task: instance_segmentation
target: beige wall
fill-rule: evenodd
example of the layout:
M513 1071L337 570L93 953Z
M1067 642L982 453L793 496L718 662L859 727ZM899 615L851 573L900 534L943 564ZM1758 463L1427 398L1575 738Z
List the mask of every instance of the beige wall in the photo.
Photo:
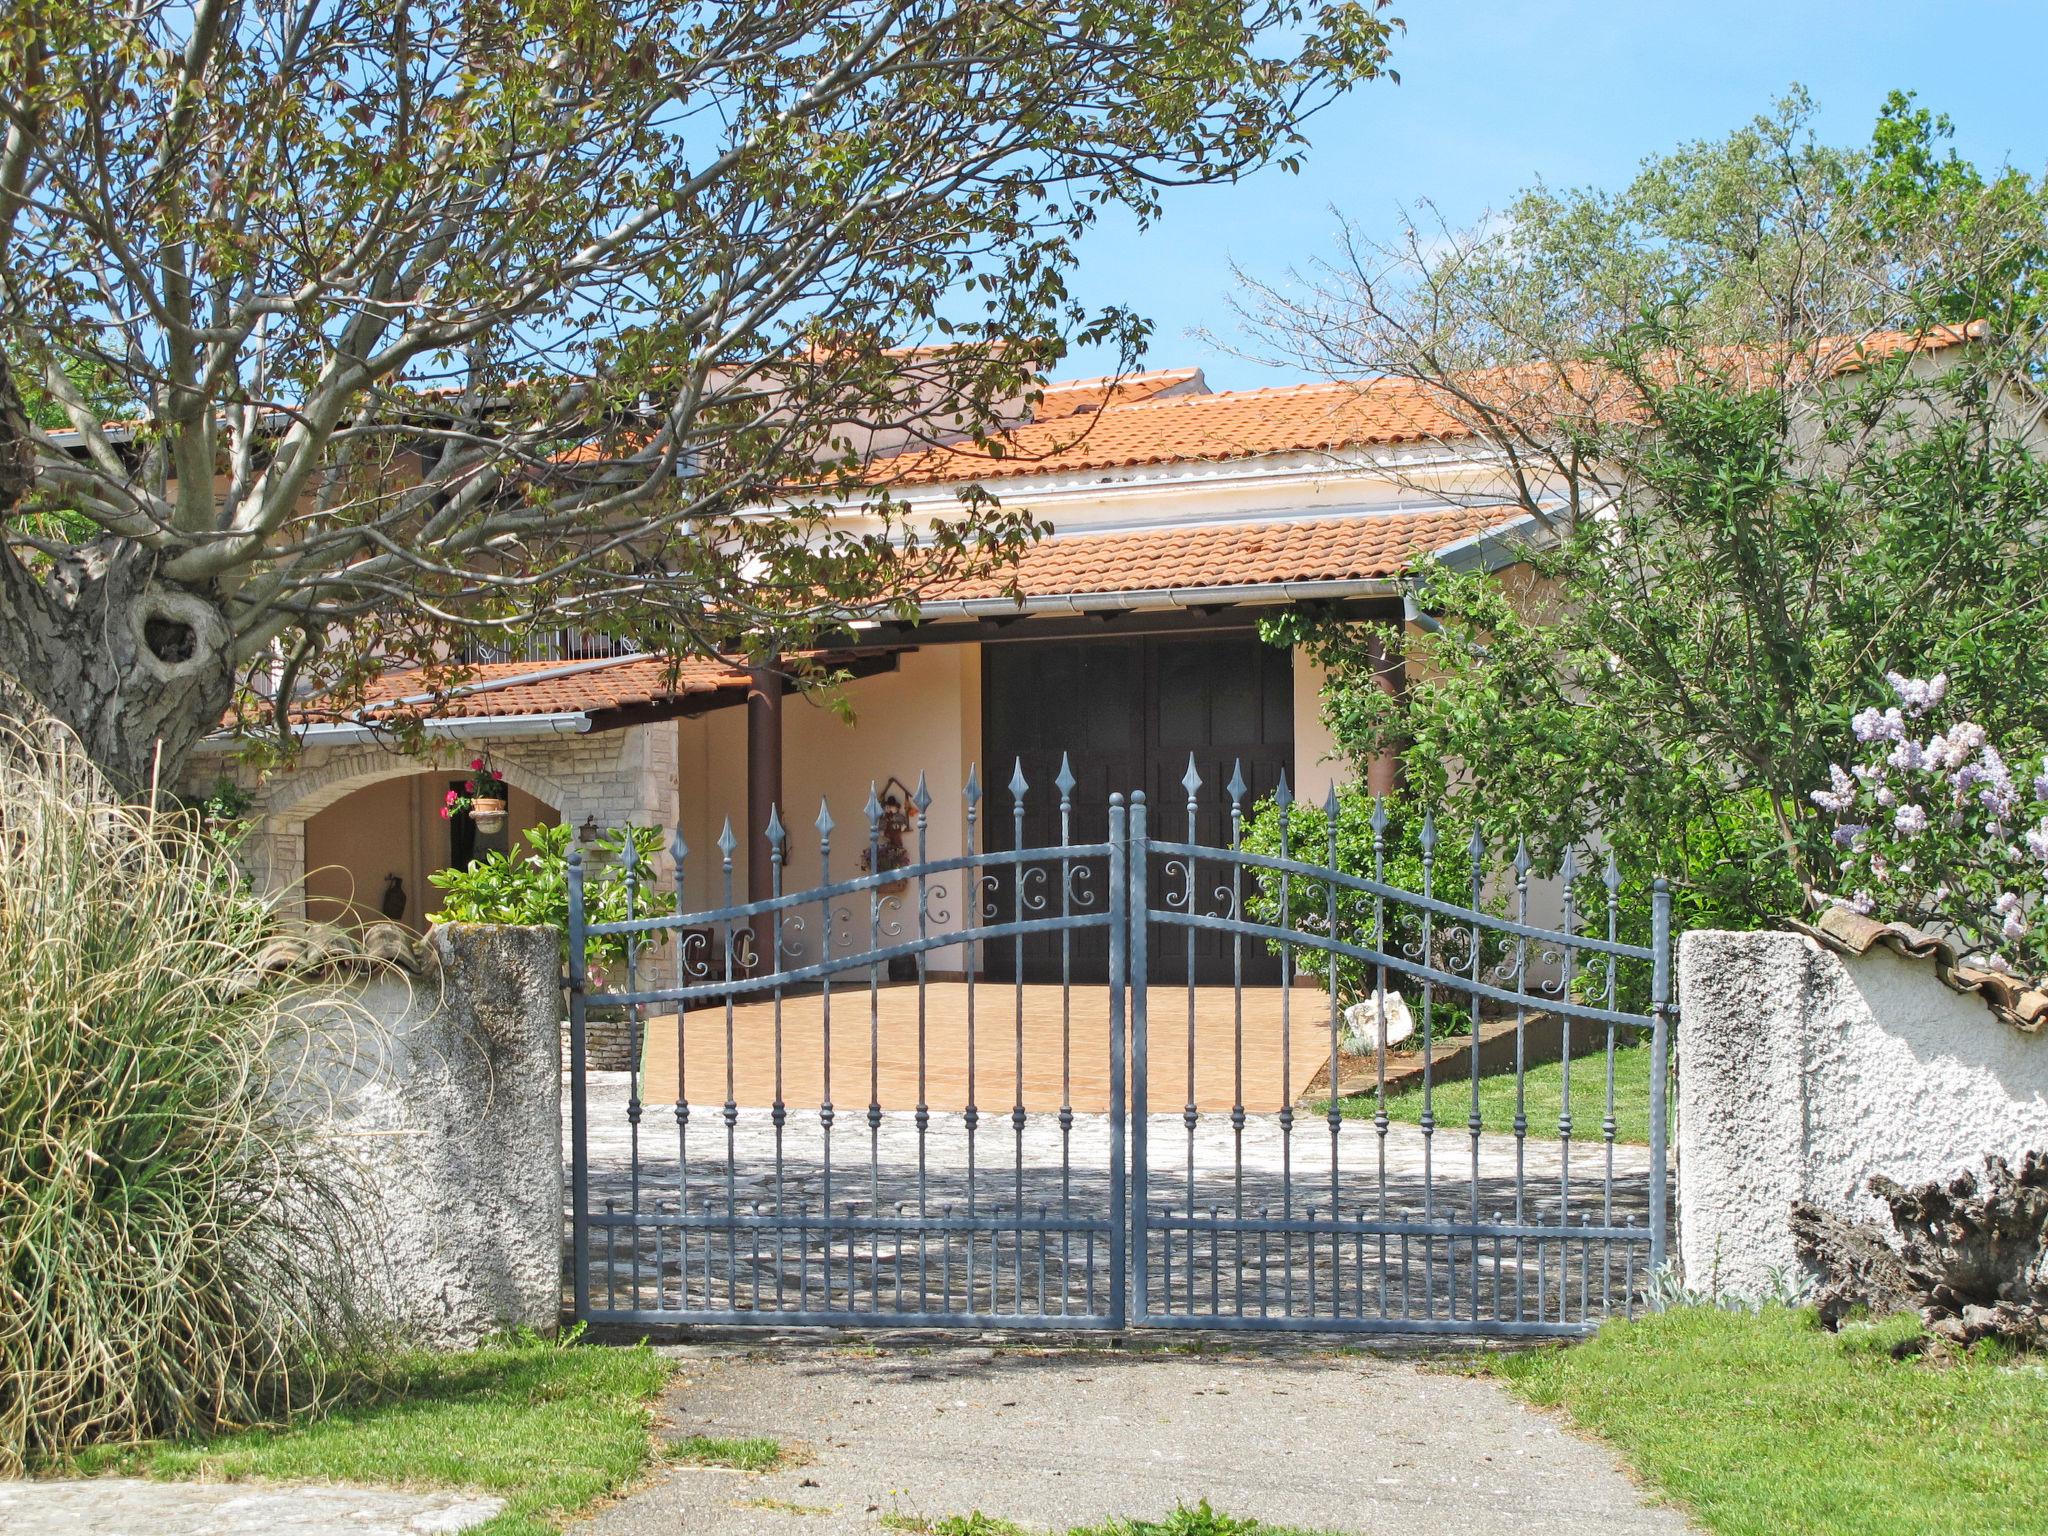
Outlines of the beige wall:
M440 893L429 885L427 876L448 866L449 828L439 813L450 780L461 777L461 769L411 773L374 782L354 791L309 818L305 824L305 906L311 920L356 925L383 919L381 904L389 874L399 874L407 894L404 924L418 932L426 929L425 913L437 909ZM508 847L524 847L523 833L533 826L555 822L554 809L517 786L508 786Z
M820 702L794 694L784 700L783 790L782 815L790 834L785 886L794 890L817 883L821 871L816 824L821 798L828 800L834 824L831 871L836 880L854 876L867 841L864 807L871 789L895 774L914 790L921 771L932 797L926 850L933 859L963 851L963 783L979 751L981 647L962 643L909 652L900 657L898 670L847 684L844 695L854 714L849 722ZM734 855L733 899L744 900L746 887L746 739L744 710L728 708L677 724L685 838L691 846L685 892L691 908L713 908L724 901L717 839L727 817L740 844ZM816 952L816 913L809 913L806 935L788 940ZM948 927L957 916L957 902L948 902ZM947 956L940 955L933 969L951 968Z
M1320 805L1333 784L1342 784L1350 778L1348 766L1340 759L1333 736L1323 721L1321 692L1325 679L1325 670L1302 651L1293 652L1293 677L1294 789L1297 800Z

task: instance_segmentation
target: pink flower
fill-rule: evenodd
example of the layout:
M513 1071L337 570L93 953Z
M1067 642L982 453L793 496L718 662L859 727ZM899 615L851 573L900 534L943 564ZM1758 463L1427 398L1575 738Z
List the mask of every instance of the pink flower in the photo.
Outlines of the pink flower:
M480 757L472 760L469 766L474 771L482 771L485 766L484 760Z

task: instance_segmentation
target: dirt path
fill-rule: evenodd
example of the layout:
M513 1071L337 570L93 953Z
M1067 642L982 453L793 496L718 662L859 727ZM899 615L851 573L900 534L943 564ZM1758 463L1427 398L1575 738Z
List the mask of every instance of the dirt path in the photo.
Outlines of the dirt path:
M578 1530L584 1536L733 1532L781 1536L862 1535L976 1510L1045 1531L1121 1516L1155 1518L1205 1497L1219 1511L1308 1529L1365 1533L1434 1529L1513 1536L1603 1532L1681 1532L1691 1529L1677 1512L1652 1506L1608 1454L1479 1378L1426 1370L1409 1361L1302 1351L1230 1355L1082 1350L1036 1352L942 1346L866 1353L801 1345L756 1348L706 1345L682 1348L683 1370L667 1406L667 1436L770 1437L806 1452L809 1460L762 1475L680 1466Z

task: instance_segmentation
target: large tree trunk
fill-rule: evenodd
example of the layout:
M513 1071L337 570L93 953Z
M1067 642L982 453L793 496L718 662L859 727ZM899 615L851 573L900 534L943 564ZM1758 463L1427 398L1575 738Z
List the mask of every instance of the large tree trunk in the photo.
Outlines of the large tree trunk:
M235 677L229 629L218 608L203 595L154 579L154 557L132 543L108 538L41 572L29 569L13 551L0 553L0 666L27 700L72 728L120 794L147 797L153 785L172 786L196 742L218 727L232 698Z
M234 677L230 630L218 608L205 595L154 580L154 556L130 542L108 538L53 560L0 545L0 705L19 707L13 693L72 728L119 792L136 798L173 783L196 741L218 726L232 697ZM36 473L28 420L4 355L0 353L0 525L11 524L35 487Z

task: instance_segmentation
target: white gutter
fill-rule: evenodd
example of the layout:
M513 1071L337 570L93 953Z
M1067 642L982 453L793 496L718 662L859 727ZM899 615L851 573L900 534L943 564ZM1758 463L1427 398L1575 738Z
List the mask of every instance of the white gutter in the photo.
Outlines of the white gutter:
M461 738L489 738L556 737L586 734L593 728L589 714L580 710L523 715L482 716L469 718L432 718L419 722L419 728L431 735ZM390 741L394 734L391 727L358 721L307 724L294 728L292 734L308 744L338 745ZM232 734L218 731L201 743L225 747L237 739Z
M1310 601L1322 599L1399 595L1406 585L1400 577L1244 584L1221 586L1142 589L1094 593L960 599L922 600L917 603L921 619L1002 617L1046 613L1085 614L1106 611L1154 611L1262 601Z
M1451 570L1492 572L1522 559L1521 548L1543 532L1534 514L1525 513L1495 526L1443 545L1432 553L1436 562Z

